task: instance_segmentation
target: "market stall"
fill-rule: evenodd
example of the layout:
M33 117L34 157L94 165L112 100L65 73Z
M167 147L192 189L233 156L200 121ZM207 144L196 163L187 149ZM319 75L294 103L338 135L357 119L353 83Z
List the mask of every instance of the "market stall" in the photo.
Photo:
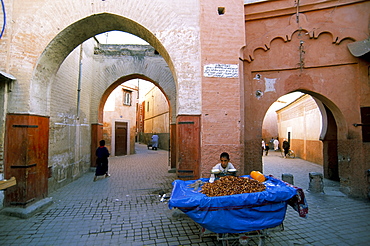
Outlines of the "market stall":
M243 186L251 186L251 193L246 193L216 196L211 196L204 194L204 189L209 183L209 179L192 180L188 181L176 180L173 183L173 188L169 203L169 208L177 208L186 214L193 220L200 225L203 231L206 230L216 233L219 240L223 240L229 234L234 233L240 234L259 231L276 227L282 224L285 217L288 204L292 205L300 214L301 218L305 216L307 212L307 207L302 190L271 176L265 176L265 182L260 182L266 188L262 191L252 192L258 181L254 180L248 175L229 180L225 187L235 193L236 188ZM239 178L246 179L247 184L241 183L234 185L235 182L240 182ZM248 184L248 180L254 181L254 184ZM262 232L260 237L265 237Z

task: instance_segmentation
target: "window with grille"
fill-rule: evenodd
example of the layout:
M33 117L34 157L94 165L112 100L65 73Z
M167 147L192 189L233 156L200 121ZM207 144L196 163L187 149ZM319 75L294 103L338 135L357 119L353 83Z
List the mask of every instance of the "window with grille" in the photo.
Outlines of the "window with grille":
M128 90L123 89L123 105L131 106L131 96L132 92Z

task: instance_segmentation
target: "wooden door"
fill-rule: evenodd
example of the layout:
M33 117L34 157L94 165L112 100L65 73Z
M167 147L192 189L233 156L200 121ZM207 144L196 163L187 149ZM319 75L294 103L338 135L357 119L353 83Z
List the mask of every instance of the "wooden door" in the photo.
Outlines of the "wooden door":
M176 157L177 157L177 177L184 180L189 179L199 179L200 157L200 116L178 116L177 121L177 127L176 131L177 137L177 141L176 145L177 151Z
M17 185L6 190L4 206L21 206L25 207L34 202L42 199L47 196L48 186L48 149L49 119L46 117L31 115L16 115L8 114L6 121L5 148L5 178L16 177Z
M323 153L324 177L333 180L339 181L339 168L338 164L337 135L337 127L335 119L331 111L325 106L327 118L327 131L324 139L323 140Z
M103 124L101 123L97 123L95 124L91 124L91 167L96 167L96 158L97 160L96 154L96 150L99 146L99 141L103 139Z
M127 147L128 135L127 122L116 122L115 125L115 155L118 156L127 155Z

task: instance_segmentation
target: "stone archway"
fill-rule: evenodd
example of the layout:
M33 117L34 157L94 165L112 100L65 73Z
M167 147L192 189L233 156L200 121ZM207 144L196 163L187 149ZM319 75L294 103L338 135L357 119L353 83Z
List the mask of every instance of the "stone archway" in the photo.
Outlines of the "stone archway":
M34 199L28 199L30 197L17 197L12 200L7 200L7 204L14 203L26 199L33 202L46 196L45 190L50 192L77 178L89 168L91 160L90 155L91 131L87 130L89 127L98 129L98 113L99 101L90 104L91 98L101 98L106 89L115 81L121 77L136 74L136 77L141 77L149 78L161 87L173 107L172 114L176 115L176 77L173 64L165 48L151 32L136 22L118 15L104 13L90 16L76 22L60 32L49 44L41 55L35 67L34 73L30 83L30 94L32 98L29 104L29 110L37 116L14 115L15 118L35 118L46 119L50 128L39 134L44 139L49 139L49 148L39 148L39 155L50 161L43 161L42 165L38 165L34 168L40 168L43 174L40 192L35 192ZM110 72L110 79L97 79L91 76L93 67L92 62L86 62L93 53L91 37L99 33L111 30L119 30L131 33L140 37L150 43L161 56L161 61L157 64L144 59L132 59L136 62L131 61L131 67L119 65L122 69L115 74ZM75 98L76 92L82 89L75 87L76 81L84 80L84 75L86 81L90 81L91 85L83 85L81 97L85 101L83 105L75 104ZM35 180L28 179L24 181L19 175L20 185L29 186L34 186ZM6 156L8 163L13 163L12 156ZM64 61L70 62L71 67L63 66ZM6 145L7 151L12 152L11 145ZM104 78L103 73L94 73L99 75ZM5 170L12 170L7 165ZM26 147L33 149L34 145ZM7 197L14 197L11 193ZM77 110L80 114L74 115ZM58 111L52 112L52 108ZM10 140L13 136L7 136ZM33 145L35 141L29 141ZM60 149L57 145L63 146ZM65 75L70 72L70 76Z
M250 71L251 74L247 76L249 81L248 87L252 89L252 93L246 93L246 101L249 105L246 108L246 125L252 126L257 123L262 125L264 115L271 103L281 96L289 93L293 91L300 91L312 96L325 105L324 112L331 117L327 129L330 134L324 134L323 142L324 144L324 172L326 176L338 180L338 176L346 172L338 168L339 165L337 160L348 151L343 148L348 136L348 119L353 116L346 115L342 112L347 111L357 112L349 102L350 98L354 97L355 89L347 91L346 99L347 103L339 99L344 97L340 91L345 90L345 78L355 75L355 67L343 65L345 67L336 66L304 68L302 69L293 63L289 57L297 55L293 48L292 43L287 44L278 39L274 39L271 43L271 50L262 51L260 48L256 53L255 59L249 63L245 63L244 71ZM249 166L249 170L256 169L260 171L261 167L255 163L261 162L260 156L255 154L260 152L256 149L252 152L247 153L252 149L248 147L246 156L253 156L252 161L246 159L247 166ZM289 59L285 62L281 62L287 67L283 69L275 69L269 65L280 63L276 57L278 49L283 49ZM261 136L246 129L246 145L251 144L259 147ZM305 40L306 43L310 43L311 49L320 43L315 44L316 40ZM296 33L291 42L299 43L299 33ZM324 42L328 41L329 35L324 34L321 41ZM337 80L342 80L341 88L334 82ZM254 141L249 140L250 136L257 137ZM267 60L269 61L266 68L263 67ZM253 110L259 108L258 112ZM341 50L347 47L340 47ZM253 158L259 159L257 162ZM254 117L250 118L252 114Z
M170 108L171 115L170 119L173 124L176 120L176 113L177 89L174 70L172 62L167 52L162 45L154 35L139 24L129 19L120 16L104 13L105 14L94 15L76 22L58 34L43 53L36 68L43 68L41 69L36 69L34 79L40 83L40 80L52 80L54 85L55 78L51 75L48 79L48 73L52 74L56 68L59 68L58 64L65 54L71 50L76 43L76 39L85 41L91 35L111 30L119 30L131 33L138 36L154 46L145 47L146 52L158 53L161 55L127 56L122 57L119 59L111 59L107 64L100 67L100 72L94 73L99 80L94 82L95 88L92 94L93 99L102 98L102 100L91 100L90 106L91 136L91 152L90 157L92 166L95 162L94 151L102 134L102 103L105 99L106 93L112 91L117 84L124 82L122 78L128 79L133 78L143 78L153 82L161 89L168 99ZM171 166L175 166L175 148L171 148ZM50 113L50 106L52 98L51 89L48 89L48 110ZM84 30L85 37L75 34L79 29ZM80 44L80 54L84 52L84 44ZM107 25L95 25L98 23L103 23ZM100 64L105 62L99 59ZM90 41L86 41L88 47ZM47 85L48 81L44 81ZM50 58L52 53L52 60ZM42 75L44 77L38 78Z
M344 148L344 144L347 140L348 128L348 120L344 113L346 107L352 107L349 104L345 105L341 104L339 105L331 100L328 96L321 93L313 91L314 88L307 89L309 83L313 84L311 75L307 74L296 75L293 71L289 71L291 75L284 78L284 71L278 71L275 75L279 74L277 77L282 80L275 84L276 91L264 93L262 97L253 94L247 98L248 105L245 106L246 120L246 149L246 156L251 157L246 159L246 172L253 170L262 170L258 163L262 163L262 159L260 155L260 140L262 136L262 127L264 116L271 104L281 96L294 91L300 91L313 97L323 107L319 107L323 117L324 126L321 135L321 140L323 143L323 168L325 177L331 179L338 180L341 174L345 173L346 170L340 170L340 160L348 150ZM261 71L260 73L261 79L265 82L274 77L270 74L266 76L268 80L264 80L265 76ZM249 138L254 137L256 138L253 140ZM295 87L297 89L288 90ZM303 85L307 87L303 89Z

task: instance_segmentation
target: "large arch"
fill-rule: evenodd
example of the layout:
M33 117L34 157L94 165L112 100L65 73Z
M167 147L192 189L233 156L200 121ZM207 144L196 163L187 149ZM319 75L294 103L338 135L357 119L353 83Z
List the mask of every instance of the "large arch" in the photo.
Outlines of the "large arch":
M97 142L94 136L99 135L99 105L105 91L110 88L112 83L121 83L130 76L141 77L151 80L162 89L170 102L172 118L175 122L177 94L176 77L173 63L167 51L155 35L138 23L122 16L105 13L88 16L72 24L60 32L47 46L36 63L30 83L30 98L24 107L19 103L15 107L23 108L39 116L44 116L49 121L50 131L46 129L42 133L43 143L49 139L49 148L43 149L42 156L49 156L49 160L35 167L40 170L34 173L43 173L39 177L42 182L33 179L27 181L29 186L35 186L35 190L40 190L40 194L36 194L36 198L45 197L46 193L56 189L79 177L83 173L87 171L91 163L91 154ZM136 59L132 57L128 57L97 73L101 79L91 80L91 74L87 77L90 81L90 89L84 91L84 96L94 98L88 110L89 102L85 102L84 110L80 110L82 118L73 114L80 109L77 105L63 108L54 96L58 95L59 97L70 90L72 100L76 92L75 88L71 88L63 83L69 80L72 84L81 79L82 61L93 54L92 49L93 37L97 34L112 30L118 30L134 34L150 43L161 56L155 63L151 58ZM63 77L59 71L63 63L71 55L70 61L74 64L73 75L70 79ZM15 196L9 193L6 204L10 204ZM12 157L7 157L8 163L12 163ZM51 112L52 107L60 110L56 112ZM10 171L10 167L6 165L5 169ZM11 151L9 144L6 150ZM68 68L64 68L64 72L68 72ZM79 65L74 62L79 59ZM14 121L23 118L19 116ZM90 63L90 70L94 65ZM78 69L79 75L75 75ZM43 187L37 187L37 183ZM64 101L69 100L63 97ZM77 107L78 110L72 108Z
M35 67L34 74L31 81L31 95L36 98L40 98L40 100L32 100L30 103L30 110L34 112L43 112L43 114L50 111L50 88L49 86L55 77L55 75L64 59L79 45L90 38L100 33L115 30L131 33L145 40L156 49L166 62L172 74L173 80L170 86L172 90L176 90L176 75L173 63L167 51L155 35L138 23L125 17L107 13L102 13L89 16L72 24L63 30L50 42L41 55ZM43 100L43 98L48 98L46 104L39 104L38 102ZM165 88L168 86L162 86Z

